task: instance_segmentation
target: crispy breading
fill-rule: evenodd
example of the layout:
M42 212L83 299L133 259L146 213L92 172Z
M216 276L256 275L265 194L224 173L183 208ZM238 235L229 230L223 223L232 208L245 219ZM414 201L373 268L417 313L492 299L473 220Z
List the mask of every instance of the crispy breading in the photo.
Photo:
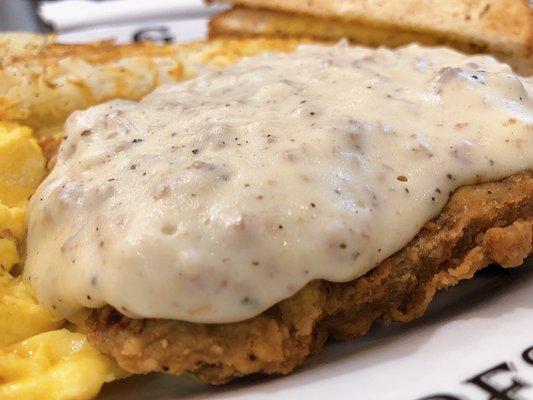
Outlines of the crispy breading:
M456 285L460 280L472 278L476 271L494 262L506 267L518 267L532 251L533 209L533 171L515 175L500 182L463 187L455 192L440 215L428 223L408 245L362 277L346 283L314 281L292 297L277 304L258 316L242 322L227 324L201 324L159 319L129 319L110 307L95 310L87 322L89 340L104 353L115 357L122 368L133 373L146 373L156 371L172 374L192 373L204 381L214 384L221 384L233 378L256 373L273 374L288 374L307 358L320 350L328 337L343 340L365 334L376 320L407 322L423 314L437 290Z
M476 46L483 46L491 53L498 53L526 57L531 57L533 42L533 14L527 0L483 0L479 1L465 0L402 0L388 1L362 0L315 0L311 1L299 0L227 0L226 2L251 8L260 8L343 20L371 26L395 28L407 31L432 34L436 36L471 43Z
M526 76L533 74L533 57L523 52L515 53L503 52L492 48L483 43L469 40L463 36L438 35L433 32L417 31L399 26L377 25L359 21L328 18L310 15L240 7L235 7L212 17L209 26L209 34L211 38L248 38L252 37L293 38L311 38L324 41L337 41L342 38L347 38L354 44L376 47L382 45L393 47L415 42L425 45L446 45L468 53L492 53L502 61L508 63L518 72Z
M138 100L160 85L190 78L206 68L228 65L243 57L271 51L289 51L296 47L298 40L263 39L243 40L222 40L170 45L159 45L147 42L128 45L117 45L109 41L86 44L57 44L52 37L23 34L0 35L0 119L16 121L36 128L38 134L56 131L71 112L116 98Z

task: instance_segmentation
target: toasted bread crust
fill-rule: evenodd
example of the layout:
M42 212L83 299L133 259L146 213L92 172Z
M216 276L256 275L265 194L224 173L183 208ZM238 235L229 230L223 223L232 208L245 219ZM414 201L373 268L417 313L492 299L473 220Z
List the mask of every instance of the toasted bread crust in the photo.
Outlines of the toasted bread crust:
M318 40L333 41L345 37L358 44L376 47L380 45L393 46L398 46L406 43L417 42L428 45L442 44L444 40L436 38L434 35L408 31L403 31L390 27L377 27L336 19L320 18L312 16L258 9L251 9L240 7L235 7L214 16L209 22L209 34L211 38L228 37L240 38L249 37L311 37ZM464 51L482 51L484 48L477 47L470 49L468 44L464 44Z
M244 38L249 37L292 38L311 38L324 41L335 41L345 37L355 44L376 47L382 45L393 47L415 42L425 45L446 45L468 53L491 53L510 65L518 72L525 76L533 74L533 57L526 50L519 52L500 51L483 42L473 41L466 35L444 35L433 32L417 31L398 25L388 25L382 26L371 24L365 21L350 21L341 19L318 17L310 15L266 10L237 7L214 16L211 20L209 26L209 34L211 38Z
M533 32L533 14L526 0L485 0L481 1L459 0L442 1L438 0L399 0L391 2L385 2L370 0L315 0L311 1L297 0L231 0L227 2L237 5L303 14L321 17L335 18L382 27L395 27L408 31L432 33L438 36L444 36L452 40L462 38L480 46L486 46L492 52L520 55L527 57L531 55Z
M532 251L533 209L533 173L525 172L496 183L489 183L460 188L452 196L440 216L429 222L407 246L364 276L347 283L314 281L292 297L279 303L255 318L233 324L200 324L158 319L129 319L108 306L94 311L87 323L89 341L103 352L116 358L122 368L133 373L163 372L172 374L193 373L201 379L212 384L224 383L233 378L255 373L286 374L303 363L306 358L320 350L328 337L344 340L366 333L375 320L407 322L422 315L437 290L456 285L460 280L472 278L476 271L494 262L506 267L517 267Z

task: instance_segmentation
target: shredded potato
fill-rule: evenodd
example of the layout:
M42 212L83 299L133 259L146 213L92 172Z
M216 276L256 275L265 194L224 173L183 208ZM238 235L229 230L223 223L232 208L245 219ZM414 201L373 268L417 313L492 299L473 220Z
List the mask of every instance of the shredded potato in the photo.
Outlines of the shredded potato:
M244 40L215 40L210 42L169 45L156 45L148 43L117 46L110 42L101 42L83 45L61 45L37 35L32 40L26 36L0 35L0 52L6 47L12 49L0 60L0 118L17 121L31 126L46 134L48 129L55 130L71 112L115 98L138 100L158 86L163 84L187 79L208 68L228 65L245 56L272 51L289 51L297 45L297 40L270 40L266 39Z

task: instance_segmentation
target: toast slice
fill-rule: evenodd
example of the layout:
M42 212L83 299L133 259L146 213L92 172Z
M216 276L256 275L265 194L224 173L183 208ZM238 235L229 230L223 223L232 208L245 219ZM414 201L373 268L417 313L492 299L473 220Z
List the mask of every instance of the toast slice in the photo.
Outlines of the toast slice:
M229 0L230 3L247 7L237 7L214 17L210 25L210 33L212 37L230 36L234 37L257 36L284 37L307 37L325 40L337 40L343 37L349 38L352 42L370 46L385 45L392 47L415 41L429 45L445 44L468 53L489 53L512 65L517 71L525 75L533 74L533 13L526 0L496 0L475 2L464 0L442 2L435 0L401 0L393 2L379 2L367 0L347 0L335 1L319 0L311 2L299 0Z

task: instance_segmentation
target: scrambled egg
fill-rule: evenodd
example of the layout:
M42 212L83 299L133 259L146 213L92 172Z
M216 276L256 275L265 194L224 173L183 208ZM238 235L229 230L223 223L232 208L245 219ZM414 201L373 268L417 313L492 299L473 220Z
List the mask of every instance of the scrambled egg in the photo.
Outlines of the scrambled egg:
M0 121L0 265L8 271L16 264L22 261L18 250L25 236L25 210L29 198L35 190L45 175L45 157L32 135L32 129Z
M126 376L116 363L100 353L88 343L83 333L60 329L64 322L56 317L51 311L40 306L33 295L29 286L19 277L12 276L9 272L16 265L23 264L23 243L26 233L26 209L28 200L46 174L46 159L30 128L0 121L0 400L83 400L95 397L104 383Z
M63 321L54 316L52 312L40 306L36 300L27 284L23 281L21 277L14 278L7 272L0 268L0 346L10 345L42 332L59 328L63 323ZM0 377L3 377L3 373L0 367ZM2 251L0 247L0 255Z
M3 382L0 386L0 398L4 400L57 400L70 399L75 400L90 399L96 396L105 382L109 382L125 375L118 367L89 344L83 334L61 329L40 334L17 344L0 349L0 372Z
M7 122L0 122L0 202L8 207L22 207L26 205L27 201L45 176L45 158L39 146L32 135L32 129Z

